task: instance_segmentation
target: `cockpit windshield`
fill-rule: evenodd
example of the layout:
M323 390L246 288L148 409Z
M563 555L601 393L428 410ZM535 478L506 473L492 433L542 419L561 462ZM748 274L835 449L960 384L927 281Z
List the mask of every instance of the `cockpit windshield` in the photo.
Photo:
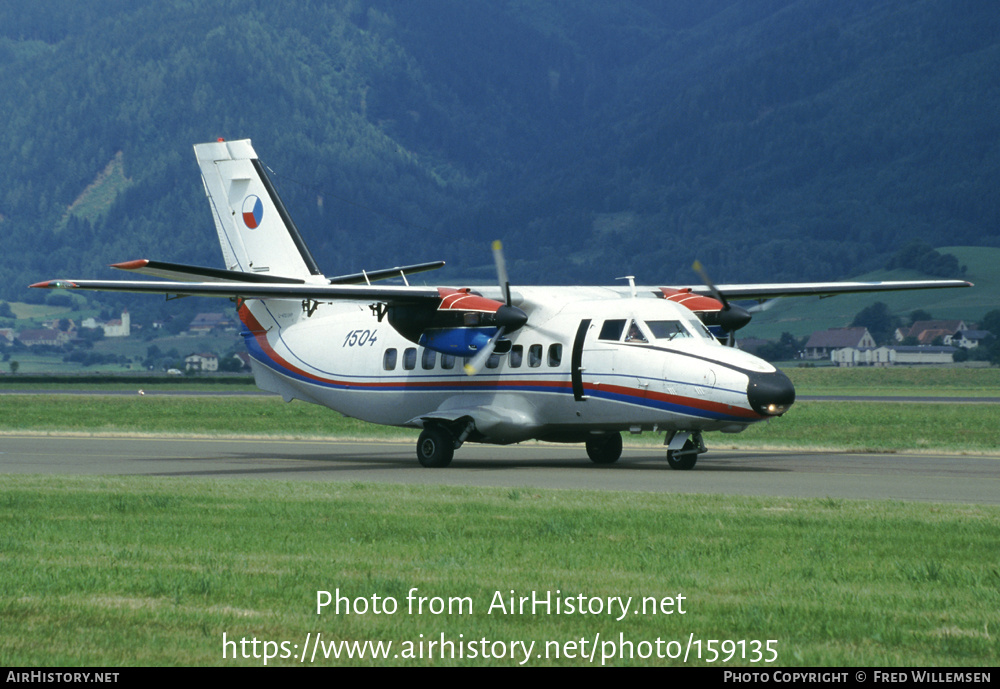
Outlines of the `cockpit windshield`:
M698 320L693 318L680 320L653 320L641 321L637 319L611 319L604 321L598 336L600 340L631 343L646 343L650 334L654 340L674 341L681 339L714 339L709 330Z
M647 326L656 340L673 340L679 338L688 338L692 336L684 327L680 321L670 320L663 320L661 321L646 321Z
M674 320L646 321L646 325L657 340L665 340L669 341L686 338L701 338L712 339L711 334L700 321L693 319L684 321Z

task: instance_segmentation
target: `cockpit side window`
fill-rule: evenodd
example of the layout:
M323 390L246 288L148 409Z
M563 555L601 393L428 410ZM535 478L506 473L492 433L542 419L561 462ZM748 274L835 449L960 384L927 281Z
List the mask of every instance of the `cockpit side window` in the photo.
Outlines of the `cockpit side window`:
M616 319L614 320L606 320L603 324L598 339L602 340L619 341L624 331L626 319Z
M644 343L648 341L644 334L642 332L637 321L633 320L629 323L629 327L625 337L625 342L642 342Z
M714 337L701 320L697 318L691 318L687 320L689 328L698 336L700 336L710 340L714 340Z

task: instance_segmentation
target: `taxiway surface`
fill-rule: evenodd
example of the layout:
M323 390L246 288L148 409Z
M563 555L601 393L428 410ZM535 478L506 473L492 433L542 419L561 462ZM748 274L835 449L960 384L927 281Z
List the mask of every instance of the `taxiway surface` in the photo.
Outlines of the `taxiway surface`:
M626 448L620 462L611 466L593 465L580 445L558 446L530 443L507 447L464 445L447 469L425 469L416 462L414 443L392 442L141 438L9 435L0 437L0 474L136 475L222 479L354 481L508 487L841 498L846 499L890 499L958 503L1000 504L1000 457L911 454L874 454L786 451L746 451L716 450L702 456L693 471L672 471L666 464L662 447Z

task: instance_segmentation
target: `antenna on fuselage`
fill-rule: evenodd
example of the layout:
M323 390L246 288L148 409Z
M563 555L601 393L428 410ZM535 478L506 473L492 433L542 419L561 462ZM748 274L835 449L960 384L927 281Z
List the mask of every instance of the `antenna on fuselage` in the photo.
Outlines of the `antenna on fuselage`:
M637 292L635 284L635 277L631 275L626 276L615 278L618 280L628 280L631 291L631 294L633 298L637 297Z

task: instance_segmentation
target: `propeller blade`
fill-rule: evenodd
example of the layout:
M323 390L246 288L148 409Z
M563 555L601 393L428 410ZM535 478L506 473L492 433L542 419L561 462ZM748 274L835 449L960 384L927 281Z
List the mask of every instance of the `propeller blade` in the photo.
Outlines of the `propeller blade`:
M778 301L778 298L774 298L763 301L752 307L748 309L748 313L752 314L766 311L773 307Z
M731 305L708 276L701 263L696 260L692 267L712 293L713 297L722 304L723 308L718 315L718 324L727 334L727 344L735 347L735 331L747 325L752 319L751 313L739 305Z
M465 363L463 368L468 376L476 375L484 368L489 358L494 352L499 341L506 331L513 332L525 325L528 319L527 314L521 309L512 305L510 283L506 268L501 240L494 240L491 245L500 288L504 296L505 304L498 309L495 314L495 322L499 327L494 336L490 338L486 345Z
M692 269L698 274L702 281L709 289L712 293L713 297L721 303L725 310L729 308L728 302L712 281L711 281L699 260L696 260L692 266Z
M504 333L504 327L501 326L496 333L481 350L468 360L463 367L466 374L472 376L479 373L495 350L497 343Z
M511 307L511 295L509 278L506 270L504 257L501 240L494 240L492 244L492 249L497 272L499 285L504 296L507 305Z

